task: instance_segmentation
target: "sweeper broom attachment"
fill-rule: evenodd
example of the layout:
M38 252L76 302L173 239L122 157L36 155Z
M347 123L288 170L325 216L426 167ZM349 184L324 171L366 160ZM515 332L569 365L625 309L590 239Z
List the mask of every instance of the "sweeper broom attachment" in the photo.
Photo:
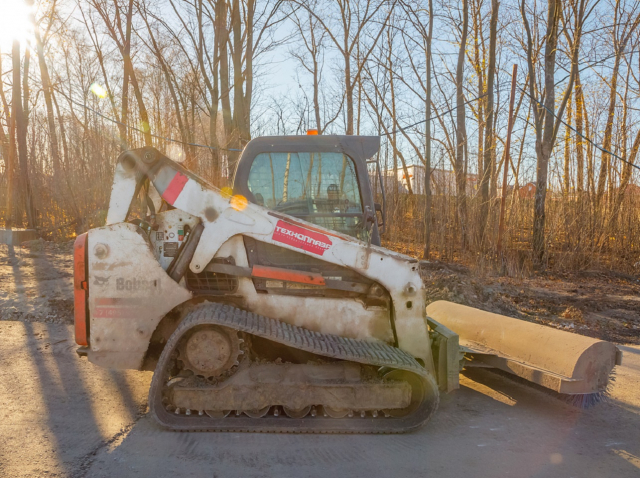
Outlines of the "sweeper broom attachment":
M445 301L437 301L427 307L428 316L456 332L460 338L460 346L465 354L465 366L475 366L496 368L556 392L571 404L586 408L599 402L604 398L613 378L612 373L614 366L621 364L622 352L612 343L587 337Z

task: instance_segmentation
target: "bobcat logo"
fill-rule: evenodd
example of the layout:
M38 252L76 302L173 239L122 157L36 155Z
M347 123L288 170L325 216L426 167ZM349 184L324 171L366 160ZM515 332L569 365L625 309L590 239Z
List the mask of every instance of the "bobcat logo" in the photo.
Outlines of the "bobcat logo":
M103 277L97 276L95 276L93 285L99 286L103 286L108 285L110 277L110 276Z
M137 290L147 291L160 292L160 283L159 279L151 280L132 278L134 279L126 279L121 277L116 279L116 289L120 291L124 290L131 291L139 291Z

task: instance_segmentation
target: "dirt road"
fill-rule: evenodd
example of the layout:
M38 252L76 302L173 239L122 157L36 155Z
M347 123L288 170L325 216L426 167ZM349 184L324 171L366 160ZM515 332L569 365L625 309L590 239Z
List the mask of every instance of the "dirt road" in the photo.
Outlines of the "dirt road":
M163 431L146 414L146 395L151 373L103 371L75 355L71 325L1 321L0 330L0 476L114 477L119 476L162 477L166 476L253 477L401 476L476 477L512 476L517 477L634 477L640 475L640 346L624 347L625 364L619 368L610 402L582 412L540 392L483 370L462 377L462 389L444 397L434 420L414 434L388 436L231 434L186 434Z
M99 477L134 476L158 478L168 476L241 477L448 477L594 477L615 476L619 478L640 476L640 345L624 346L624 366L618 367L610 401L585 412L571 407L546 394L482 369L462 376L462 389L444 397L434 419L421 431L405 435L376 436L239 434L182 434L163 431L145 413L151 373L106 371L76 356L71 324L71 265L69 248L46 245L45 251L0 250L0 464L0 477Z

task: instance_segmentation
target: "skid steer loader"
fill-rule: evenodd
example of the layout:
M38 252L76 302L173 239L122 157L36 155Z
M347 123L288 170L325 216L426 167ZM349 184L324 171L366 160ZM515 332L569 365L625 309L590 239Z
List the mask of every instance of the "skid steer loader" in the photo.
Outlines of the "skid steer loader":
M173 430L388 433L409 431L427 422L438 406L440 392L458 389L458 375L463 366L495 367L582 402L596 401L606 390L612 369L622 358L615 345L446 302L427 303L418 260L379 247L384 208L374 203L367 164L379 149L379 137L349 136L258 137L247 144L238 162L232 189L217 189L152 147L126 151L117 160L106 225L78 236L74 248L75 334L79 354L102 367L154 371L149 394L150 413L162 425Z

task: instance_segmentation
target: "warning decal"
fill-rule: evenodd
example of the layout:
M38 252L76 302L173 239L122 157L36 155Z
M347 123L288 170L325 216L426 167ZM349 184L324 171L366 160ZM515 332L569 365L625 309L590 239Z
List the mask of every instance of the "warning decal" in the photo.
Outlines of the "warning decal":
M332 243L330 239L325 235L297 226L293 225L279 219L272 237L274 241L289 245L318 255L323 255L325 251L331 247Z
M94 301L94 317L99 318L135 318L145 313L144 312L143 304L139 298L96 298Z
M179 243L177 242L164 242L164 257L173 257L177 256Z

